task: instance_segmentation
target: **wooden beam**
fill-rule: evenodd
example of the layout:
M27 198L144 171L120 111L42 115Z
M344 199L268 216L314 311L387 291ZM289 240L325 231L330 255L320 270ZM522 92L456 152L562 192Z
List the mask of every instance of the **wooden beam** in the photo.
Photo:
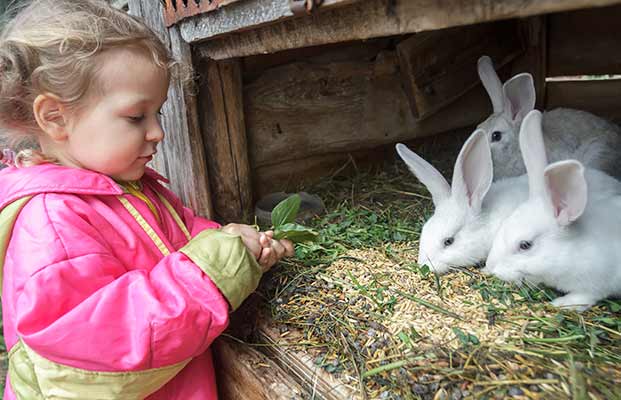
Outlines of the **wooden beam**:
M158 171L170 179L170 186L173 191L178 194L184 203L200 215L211 218L213 213L203 142L200 132L196 110L195 88L192 82L186 84L174 80L170 85L168 93L168 99L162 109L162 123L166 136L164 141L160 144L158 153L153 164ZM129 0L130 14L139 16L155 31L169 48L176 59L188 65L192 65L192 58L189 45L182 40L177 27L166 31L163 19L163 10L160 1L142 0Z
M252 29L269 24L293 18L297 16L292 9L293 0L245 0L238 3L230 4L214 12L203 14L181 21L180 28L183 39L191 43L213 38L221 35L243 30ZM348 4L359 0L323 0L317 12ZM294 0L298 2L304 2L304 0Z
M621 74L621 43L619 39L619 30L621 26L621 6L599 8L549 15L549 76L555 77L564 76L614 74Z
M205 76L200 81L200 118L207 155L207 162L212 180L211 187L213 194L215 215L221 222L250 222L252 214L252 190L244 116L241 68L239 60L212 61L203 59L197 66L197 71Z
M236 32L206 42L199 48L204 57L222 59L281 51L289 49L417 32L497 20L589 7L595 7L621 3L621 0L541 0L537 1L525 0L396 0L361 0L350 5L304 17L289 20L245 31ZM198 35L194 37L184 37L190 42L206 39Z

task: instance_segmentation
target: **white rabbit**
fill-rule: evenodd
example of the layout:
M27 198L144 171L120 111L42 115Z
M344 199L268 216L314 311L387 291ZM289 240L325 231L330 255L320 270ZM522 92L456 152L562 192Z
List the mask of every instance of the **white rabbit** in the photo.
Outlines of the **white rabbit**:
M581 163L575 160L560 161L547 166L541 126L542 114L534 110L524 120L520 134L520 145L527 171L530 192L528 201L521 205L503 223L494 239L492 248L483 271L510 282L542 283L568 294L552 301L555 306L584 310L609 295L621 294L621 183L601 171L590 169L585 170Z
M505 179L492 183L493 171L490 149L485 133L481 130L476 130L463 145L454 167L452 187L447 183L441 173L419 156L400 143L396 145L396 150L412 172L427 188L431 194L435 209L434 215L424 224L419 243L419 265L428 265L435 273L444 273L452 269L475 265L485 260L491 247L493 238L503 219L512 213L519 204L526 200L528 191L526 176Z
M519 151L518 134L523 118L534 109L536 94L532 75L528 73L517 74L502 85L489 56L483 56L478 61L478 70L479 76L492 102L493 113L477 127L486 132L490 141L495 175L494 179L525 174L525 169ZM543 120L544 138L550 162L566 159L576 159L588 167L602 170L615 177L621 177L621 127L586 111L563 108L558 108L544 113Z

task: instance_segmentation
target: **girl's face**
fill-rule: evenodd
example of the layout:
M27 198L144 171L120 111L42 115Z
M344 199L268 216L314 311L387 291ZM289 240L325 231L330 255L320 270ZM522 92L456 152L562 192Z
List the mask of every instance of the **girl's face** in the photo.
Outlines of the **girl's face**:
M91 88L92 93L85 101L85 105L67 119L67 138L59 149L58 159L65 165L97 171L118 180L136 180L142 177L146 165L156 152L156 146L163 139L164 135L159 118L159 111L166 99L169 80L167 72L153 63L148 56L137 50L123 49L115 49L109 51L100 58L102 64L95 76L97 89Z

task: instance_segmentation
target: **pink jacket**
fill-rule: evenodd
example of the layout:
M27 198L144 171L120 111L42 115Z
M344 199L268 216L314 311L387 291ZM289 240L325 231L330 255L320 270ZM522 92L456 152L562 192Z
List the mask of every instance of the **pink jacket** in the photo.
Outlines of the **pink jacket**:
M41 357L62 365L90 371L140 371L168 366L189 360L184 369L147 399L215 399L217 395L209 345L227 326L230 303L235 308L257 285L261 270L253 259L248 268L237 264L229 275L225 265L209 265L213 259L210 254L199 254L209 239L197 234L207 229L219 227L216 223L196 216L171 192L157 182L164 179L149 169L142 180L143 192L154 204L160 217L160 223L143 200L127 193L109 177L90 171L45 164L26 168L8 168L0 172L0 210L18 198L34 194L20 212L15 223L5 257L2 297L4 336L9 350L20 340ZM165 256L137 220L121 202L120 198L127 198L171 253ZM188 246L188 239L157 193L163 196L175 209L192 237ZM16 399L8 378L4 400ZM241 286L241 294L229 288ZM210 268L218 278L208 276Z

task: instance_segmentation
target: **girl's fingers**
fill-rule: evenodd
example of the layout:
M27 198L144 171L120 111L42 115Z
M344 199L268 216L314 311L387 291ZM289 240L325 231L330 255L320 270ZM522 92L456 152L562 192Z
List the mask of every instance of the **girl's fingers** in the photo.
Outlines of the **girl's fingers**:
M271 240L273 238L274 232L273 230L269 230L263 233L268 236Z
M264 248L269 247L270 245L271 238L269 237L264 233L260 233L259 239L260 245Z
M246 246L253 256L257 259L259 258L263 249L262 246L259 245L255 242L249 242L244 244L246 245Z
M290 240L284 239L283 239L279 241L283 246L285 248L285 252L284 256L286 257L290 257L294 255L295 254L295 250L293 244Z
M261 250L261 255L258 261L260 265L264 267L269 269L270 266L271 268L270 260L272 256L273 252L271 248L267 247L269 248L263 248L262 252Z

